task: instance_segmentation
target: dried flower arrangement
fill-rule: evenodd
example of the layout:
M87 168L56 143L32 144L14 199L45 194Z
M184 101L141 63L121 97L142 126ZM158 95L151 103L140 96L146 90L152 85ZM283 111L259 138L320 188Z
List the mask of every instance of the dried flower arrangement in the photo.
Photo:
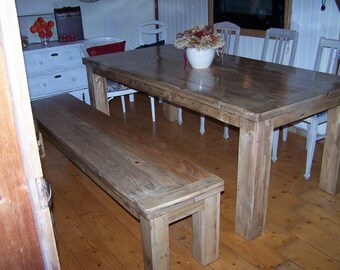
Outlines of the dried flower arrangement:
M223 47L225 43L224 40L219 37L216 32L212 26L205 26L201 24L197 24L194 28L190 29L178 34L174 46L179 49L192 48L196 48L199 50L203 50L211 48L216 49Z

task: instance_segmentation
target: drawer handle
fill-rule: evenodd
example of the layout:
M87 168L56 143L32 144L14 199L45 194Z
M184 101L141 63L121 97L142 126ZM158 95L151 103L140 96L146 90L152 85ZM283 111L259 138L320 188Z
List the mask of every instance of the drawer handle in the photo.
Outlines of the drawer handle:
M58 56L58 53L52 53L51 56L54 57Z
M54 78L57 78L55 79L60 78L63 76L61 75L55 75Z

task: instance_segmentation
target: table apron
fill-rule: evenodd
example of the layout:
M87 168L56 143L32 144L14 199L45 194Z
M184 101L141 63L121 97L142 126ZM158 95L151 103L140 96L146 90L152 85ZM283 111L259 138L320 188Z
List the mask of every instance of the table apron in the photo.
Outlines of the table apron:
M308 117L315 114L335 107L340 104L340 96L329 95L322 97L314 98L314 100L307 99L299 103L262 113L255 113L224 103L215 101L206 97L203 99L193 93L188 96L188 91L184 92L180 92L176 87L163 83L154 83L134 74L127 74L120 71L104 69L99 67L94 64L88 64L88 66L94 74L121 83L139 91L145 92L150 95L160 97L175 105L184 107L206 115L223 122L240 128L240 119L246 119L255 122L262 122L268 120L272 120L274 128L288 124Z
M332 97L334 96L327 96L323 98L313 101L308 101L299 104L295 106L291 106L289 109L285 110L283 109L278 112L278 116L273 117L273 122L274 128L278 127L304 119L308 117L316 114L336 107L340 105L340 96ZM263 116L263 120L267 118L266 116Z

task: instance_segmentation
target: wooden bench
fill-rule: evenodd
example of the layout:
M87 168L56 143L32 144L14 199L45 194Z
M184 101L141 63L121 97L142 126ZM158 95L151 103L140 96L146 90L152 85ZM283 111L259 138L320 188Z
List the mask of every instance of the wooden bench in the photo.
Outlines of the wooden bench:
M193 221L193 255L201 264L206 265L217 259L219 254L219 228L220 194L224 189L224 181L176 153L170 151L166 148L166 144L154 144L151 138L139 137L132 129L115 125L110 117L76 99L68 94L32 102L33 112L42 133L64 154L131 214L140 220L145 269L169 269L169 224L185 217L192 215Z

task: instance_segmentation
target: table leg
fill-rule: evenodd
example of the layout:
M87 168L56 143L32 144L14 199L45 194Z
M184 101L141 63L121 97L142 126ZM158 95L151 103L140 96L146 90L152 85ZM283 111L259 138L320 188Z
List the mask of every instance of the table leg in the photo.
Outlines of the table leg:
M91 66L87 66L87 74L89 90L90 101L92 106L93 106L97 109L108 115L110 115L109 106L107 97L106 84L106 78L103 77L99 75L93 73Z
M171 122L172 121L176 121L178 118L178 108L175 106L171 104L166 101L163 100L162 107L163 105L163 115L165 119Z
M220 217L220 193L211 196L205 200L205 204L204 209L192 215L193 221L193 257L203 265L206 265L218 259L219 255L219 239Z
M236 217L235 222L236 232L248 240L251 240L259 236L263 233L266 216L271 160L271 153L273 130L273 125L268 121L258 123L242 119L240 125L239 153L238 162L237 190L236 213Z
M161 217L155 218L151 220L146 220L141 215L140 219L142 239L144 259L144 269L149 270L170 269L169 239L169 226L166 218Z
M340 191L340 106L329 110L328 113L327 132L324 146L322 162L320 180L319 187L323 190L334 195Z

